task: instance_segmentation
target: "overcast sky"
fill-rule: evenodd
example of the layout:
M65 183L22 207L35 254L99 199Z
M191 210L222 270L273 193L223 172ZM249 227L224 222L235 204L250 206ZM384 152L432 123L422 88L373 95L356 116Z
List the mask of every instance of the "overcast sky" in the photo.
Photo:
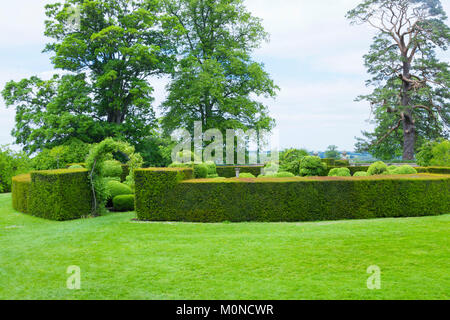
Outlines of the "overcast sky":
M276 119L282 147L304 147L311 151L323 150L331 144L339 146L341 150L353 150L356 136L360 136L360 132L370 128L367 122L370 116L369 104L354 102L355 96L369 92L363 83L368 77L364 69L362 56L368 51L373 33L370 28L363 26L350 26L344 14L358 4L360 0L244 0L248 8L255 16L262 18L265 28L271 35L271 41L256 51L254 56L257 61L263 62L281 90L277 98L265 101L270 108L272 116ZM15 0L2 3L0 14L0 89L10 80L18 80L35 74L47 79L53 72L48 56L40 53L47 41L43 35L44 25L44 4L56 1L46 0ZM0 97L0 145L14 143L10 133L14 125L15 110L6 108ZM165 80L157 80L153 82L155 88L156 106L165 98ZM450 1L442 1L447 12L450 13ZM450 61L450 54L446 53L443 58Z

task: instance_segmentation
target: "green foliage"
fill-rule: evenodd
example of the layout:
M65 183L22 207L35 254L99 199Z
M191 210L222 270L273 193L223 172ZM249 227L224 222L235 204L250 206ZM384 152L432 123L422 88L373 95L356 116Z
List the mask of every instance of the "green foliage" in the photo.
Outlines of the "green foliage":
M19 175L12 178L12 205L14 209L19 212L28 213L29 203L29 199L31 183L31 174L22 174L24 175Z
M221 177L227 178L231 178L236 177L236 168L240 168L239 169L240 174L245 173L250 173L255 176L257 176L261 174L261 170L265 167L261 166L218 166L216 170L217 170L218 175Z
M335 168L329 171L328 176L333 177L350 177L351 175L350 170L347 168Z
M84 162L89 152L91 146L77 139L72 139L65 144L49 149L45 149L32 159L32 165L35 170L44 170L61 169L66 167L70 164L78 164Z
M325 158L321 160L323 161L321 162L323 162L328 166L326 167L331 167L335 166L335 161L336 159L329 158Z
M388 167L384 162L380 161L373 163L369 168L367 172L368 172L369 175L380 175L388 171Z
M23 152L16 152L5 146L0 147L0 193L11 192L12 178L17 175L29 172L31 169L31 165L30 160L27 155Z
M343 167L351 165L350 164L349 160L335 160L335 166L339 167Z
M405 165L401 166L392 171L387 170L390 174L391 172L394 174L400 175L417 174L417 170L412 167L408 165Z
M376 157L387 160L403 155L404 160L412 160L415 152L425 141L448 136L447 128L450 122L449 104L450 70L448 63L439 61L437 51L448 49L450 29L445 22L447 17L439 0L390 1L370 0L363 0L357 7L348 12L347 16L353 23L370 25L376 29L377 33L374 37L369 53L364 56L366 68L371 77L365 84L375 87L371 94L358 97L358 101L368 101L375 116L372 122L376 125L375 132L364 132L356 146L358 151L368 151Z
M212 161L206 161L205 164L207 166L208 170L208 176L211 175L216 175L217 173L217 168L216 164Z
M113 198L113 206L115 211L122 212L127 212L134 211L135 207L135 196L131 194L129 195L120 195Z
M355 172L353 176L356 177L366 177L370 175L366 172L364 171L357 171L359 172Z
M117 181L111 180L107 182L107 188L109 196L109 199L113 200L116 196L123 195L128 195L133 194L133 192L131 188L125 184L122 183Z
M88 178L88 171L85 169L76 169L72 170L64 169L59 170L37 171L31 173L31 183L29 191L27 213L34 216L47 219L60 221L77 219L91 215L92 201L92 192L91 194Z
M138 219L154 221L219 222L229 221L234 222L252 221L275 222L313 221L351 219L366 219L390 217L409 217L446 214L450 211L450 178L445 176L401 177L370 177L354 179L349 178L327 181L328 178L290 178L276 180L268 178L264 178L248 181L241 179L211 180L195 180L183 181L177 178L177 170L171 172L154 170L137 170L136 175L136 210Z
M120 162L116 160L108 160L103 162L101 169L101 175L104 177L116 177L120 178L122 176L123 172L122 166Z
M262 64L252 60L252 52L267 36L259 19L253 17L246 9L242 0L222 0L218 1L204 0L168 0L164 2L165 11L179 23L176 30L179 31L177 40L180 58L172 80L168 87L169 95L163 106L164 111L163 126L168 133L181 127L191 130L195 121L201 121L204 130L215 128L222 130L239 128L244 129L261 129L272 130L275 121L269 116L268 107L254 98L263 96L274 97L278 89Z
M270 162L266 164L263 171L263 175L272 175L278 172L280 168L279 164L274 162Z
M69 169L84 169L84 167L80 165L72 165L67 168Z
M195 178L200 179L207 178L208 174L209 167L206 164L202 163L198 163L194 164L194 174Z
M169 18L161 12L160 1L130 0L67 0L66 3L53 3L46 6L45 36L53 41L46 46L45 52L52 54L51 60L55 68L67 72L63 77L57 76L47 82L36 77L8 83L3 93L7 106L14 106L17 110L17 123L13 133L17 142L25 145L27 151L31 152L63 143L70 137L77 137L86 142L93 143L101 141L109 136L139 144L155 125L155 115L151 104L153 100L153 89L148 82L149 77L172 72L176 54L168 33L174 27ZM80 27L75 33L71 21L73 17L70 11L74 6L80 9Z
M300 163L300 176L322 176L326 174L327 166L319 157L311 156L307 156L302 159Z
M265 175L261 175L257 178L286 178L295 177L295 175L293 173L289 172L273 172Z
M93 209L93 214L98 215L105 211L105 206L107 201L110 196L105 178L102 173L102 170L104 162L110 160L113 156L113 154L119 152L127 156L129 160L127 163L129 170L129 175L127 178L127 186L134 190L134 170L141 167L143 162L142 156L134 152L136 150L131 145L125 142L117 141L111 138L108 138L93 147L90 152L86 160L86 165L89 172L89 177L93 191L93 198L94 202Z
M340 152L338 151L338 147L334 145L332 145L328 147L325 153L325 157L327 158L334 159L339 159L340 157Z
M449 140L445 140L435 145L432 150L432 158L430 162L431 167L432 166L441 166L450 167L450 142Z
M302 158L309 155L308 151L307 151L303 149L289 149L280 153L280 170L284 171L285 172L289 172L295 175L298 175L300 170L300 162Z
M430 166L431 161L433 157L432 151L434 146L436 146L437 142L435 141L427 141L420 147L419 151L416 155L416 161L419 166L421 166L425 167Z
M256 176L250 173L243 173L241 174L240 172L239 177L240 178L256 178Z

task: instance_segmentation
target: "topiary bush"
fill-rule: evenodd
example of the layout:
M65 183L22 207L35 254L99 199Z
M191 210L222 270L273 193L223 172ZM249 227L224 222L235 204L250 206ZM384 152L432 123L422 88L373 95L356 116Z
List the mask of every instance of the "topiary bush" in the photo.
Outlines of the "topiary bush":
M416 169L409 165L405 165L398 167L394 170L389 172L393 172L393 174L404 175L412 174L416 174L418 173Z
M131 188L127 185L117 181L112 180L107 182L107 187L109 196L108 199L112 199L111 200L117 196L122 195L128 195L133 194L133 192Z
M357 171L359 172L355 172L353 176L356 177L366 177L370 175L366 172L364 171Z
M384 162L380 161L373 163L369 168L367 172L368 172L369 175L380 175L388 171L388 167Z
M300 165L300 176L323 176L326 174L327 166L325 163L323 163L321 158L314 156L306 156L301 160Z
M347 168L334 168L329 172L328 176L333 177L351 177L351 174L349 169Z
M130 194L131 195L120 195L113 198L113 207L115 211L122 212L127 212L134 211L135 209L135 196Z
M101 175L104 177L118 177L120 180L123 172L122 164L119 161L115 160L106 160L108 161L104 161L101 167Z
M59 170L37 171L31 173L31 183L30 187L27 213L42 218L60 221L77 219L91 215L92 203L92 195L88 177L88 171L85 169L76 169L72 170L64 169Z
M207 166L208 170L208 176L209 176L217 175L217 168L216 164L212 161L208 161L204 163L206 164L205 165Z
M239 174L239 178L255 178L257 177L250 173L241 173L243 174Z
M202 179L207 178L208 174L208 166L204 163L197 163L195 164L194 165L194 177L197 179Z
M257 178L288 178L295 177L295 175L293 173L289 172L276 172L278 173L273 173L266 175L261 175Z

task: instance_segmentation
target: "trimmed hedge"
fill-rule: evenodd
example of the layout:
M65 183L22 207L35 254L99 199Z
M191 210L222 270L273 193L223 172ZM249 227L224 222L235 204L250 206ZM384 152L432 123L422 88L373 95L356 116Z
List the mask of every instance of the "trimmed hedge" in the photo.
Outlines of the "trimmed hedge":
M24 213L28 213L28 209L29 195L31 183L31 174L23 174L25 175L20 175L12 178L12 205L15 211Z
M92 199L92 194L89 186L88 177L88 171L84 169L75 169L71 170L63 169L59 170L40 171L31 173L31 183L29 191L28 209L26 213L39 217L47 219L60 221L76 219L87 216L91 213Z
M420 173L424 173L441 174L450 174L450 167L417 167L419 168L414 168Z
M351 174L354 175L354 173L363 171L366 172L368 171L369 167L370 166L350 166L348 167L347 167L350 171ZM329 167L328 169L327 176L330 170L337 168L343 168L341 167L333 166L335 167Z
M121 164L122 168L122 173L120 178L122 183L123 182L127 180L126 179L130 173L130 169L128 165L126 164Z
M255 175L253 176L257 176L261 175L261 170L264 169L264 166L217 166L216 170L218 175L221 177L230 178L232 178L236 177L236 168L240 168L240 173L249 173Z
M408 217L447 214L450 212L450 177L425 175L391 177L387 176L352 178L337 178L333 177L319 178L290 178L278 179L268 178L252 179L196 180L182 181L182 171L138 170L136 176L136 210L138 219L149 221L222 222L226 221L237 222L251 221L272 222L286 222L376 218L387 217Z

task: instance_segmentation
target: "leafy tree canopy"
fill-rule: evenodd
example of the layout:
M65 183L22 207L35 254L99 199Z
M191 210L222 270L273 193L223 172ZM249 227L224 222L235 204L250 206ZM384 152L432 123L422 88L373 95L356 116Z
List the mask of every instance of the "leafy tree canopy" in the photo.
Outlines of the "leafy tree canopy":
M46 6L47 17L45 35L54 40L46 46L45 51L52 54L52 64L66 74L44 81L36 77L16 82L9 82L2 93L7 105L17 107L16 127L13 132L17 143L24 145L26 151L31 152L63 143L71 138L76 137L88 143L98 142L110 136L126 139L135 144L148 134L154 124L155 115L151 105L153 88L148 82L149 77L172 72L175 52L168 40L167 34L171 28L171 19L160 13L160 2L156 0L66 0L64 4L51 4ZM75 7L79 13L79 25L73 26Z
M445 23L447 17L439 0L365 0L354 9L348 12L347 17L354 23L367 24L379 31L374 38L368 54L364 56L366 68L371 76L366 85L374 87L373 93L357 98L370 102L374 116L373 122L376 126L375 133L363 132L364 138L359 139L356 149L370 151L376 156L382 158L392 158L400 154L407 160L413 160L415 152L425 139L432 139L449 136L448 126L450 121L450 71L448 62L439 61L436 50L447 50L450 39L450 29Z

